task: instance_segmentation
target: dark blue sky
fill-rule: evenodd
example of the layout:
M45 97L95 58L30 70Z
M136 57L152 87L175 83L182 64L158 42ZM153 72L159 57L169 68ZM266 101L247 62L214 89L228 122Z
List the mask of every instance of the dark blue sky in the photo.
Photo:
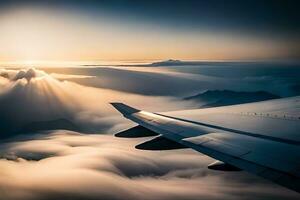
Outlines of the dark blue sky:
M300 30L300 17L299 13L300 1L282 0L245 0L241 1L225 0L212 0L208 1L194 0L173 0L131 1L127 0L75 1L58 1L54 0L50 1L17 1L7 1L1 1L1 7L4 8L8 6L18 6L22 4L33 4L51 7L66 8L74 9L91 15L91 16L104 13L123 20L136 21L177 28L193 29L204 28L212 30L218 30L241 31L254 34L258 34L275 33L281 35L299 34Z

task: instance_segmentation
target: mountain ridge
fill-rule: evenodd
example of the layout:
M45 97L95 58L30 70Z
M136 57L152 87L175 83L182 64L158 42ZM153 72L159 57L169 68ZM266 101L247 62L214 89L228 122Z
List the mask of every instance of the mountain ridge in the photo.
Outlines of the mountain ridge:
M222 106L232 105L239 104L255 102L273 99L281 98L280 96L264 91L245 92L243 91L221 90L208 90L206 91L198 94L183 98L183 100L191 100L196 102L199 103L201 108L217 107Z

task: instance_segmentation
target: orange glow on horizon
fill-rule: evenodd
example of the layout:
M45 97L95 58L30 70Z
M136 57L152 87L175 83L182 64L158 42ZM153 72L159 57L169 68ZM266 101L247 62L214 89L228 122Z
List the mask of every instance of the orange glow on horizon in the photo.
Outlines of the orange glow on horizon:
M69 60L74 61L90 61L107 60L111 61L128 60L163 60L167 59L196 60L221 60L268 59L286 57L294 50L284 41L277 41L267 38L259 38L234 35L231 33L218 33L205 30L197 31L172 31L165 28L152 26L149 27L142 24L123 24L118 21L104 17L92 20L73 12L64 12L56 10L29 8L20 8L6 11L0 14L1 36L0 62L11 62L24 63L30 65L39 62L65 62Z

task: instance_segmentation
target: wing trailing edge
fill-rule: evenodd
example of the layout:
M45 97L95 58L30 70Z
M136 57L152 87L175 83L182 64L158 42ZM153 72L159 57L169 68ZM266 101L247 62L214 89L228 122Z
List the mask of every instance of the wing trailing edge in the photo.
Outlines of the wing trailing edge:
M240 171L242 170L234 166L227 163L222 162L217 160L217 161L214 162L208 165L208 168L213 170L222 171Z

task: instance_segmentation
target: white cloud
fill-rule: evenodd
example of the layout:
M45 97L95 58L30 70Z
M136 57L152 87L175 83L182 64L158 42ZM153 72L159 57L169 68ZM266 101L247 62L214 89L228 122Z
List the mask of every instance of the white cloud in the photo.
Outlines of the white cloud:
M110 135L92 135L66 131L50 131L44 134L21 136L21 141L14 138L0 144L0 199L6 200L67 199L124 199L141 200L154 199L257 199L268 198L273 200L278 199L299 199L298 194L243 172L237 172L227 173L208 170L206 166L214 160L201 154L188 150L154 152L135 150L134 146L146 139L124 139L116 138ZM38 70L23 73L16 70L5 70L0 78L0 110L1 126L5 125L15 127L21 126L31 121L48 120L59 118L65 118L75 123L87 132L110 133L123 129L133 124L123 118L108 104L112 101L119 101L151 111L165 111L191 107L195 105L183 103L174 98L166 97L145 96L106 89L87 87L68 81L60 81ZM159 81L150 87L158 87ZM18 80L13 80L20 73ZM2 128L1 134L5 133Z
M33 69L25 71L11 70L6 72L10 74L11 80L4 78L3 85L0 89L0 117L3 121L0 125L1 135L6 134L5 137L9 136L10 133L15 133L23 129L31 123L42 122L60 119L66 119L80 130L86 132L91 132L96 133L113 128L113 130L128 127L128 121L124 120L112 107L109 103L119 101L154 111L164 111L192 107L193 103L184 103L174 98L166 97L162 97L146 96L115 91L107 89L95 88L83 86L69 81L60 81L42 71Z
M43 135L38 135L33 138L16 142L9 142L0 146L3 159L0 160L1 175L0 184L0 193L1 199L9 200L54 199L173 199L249 199L266 197L272 199L297 199L299 195L243 172L225 173L207 170L206 165L213 160L190 150L181 150L162 152L153 152L136 150L132 147L143 139L122 139L107 135L85 135L73 132L59 131ZM4 159L9 158L14 160Z

